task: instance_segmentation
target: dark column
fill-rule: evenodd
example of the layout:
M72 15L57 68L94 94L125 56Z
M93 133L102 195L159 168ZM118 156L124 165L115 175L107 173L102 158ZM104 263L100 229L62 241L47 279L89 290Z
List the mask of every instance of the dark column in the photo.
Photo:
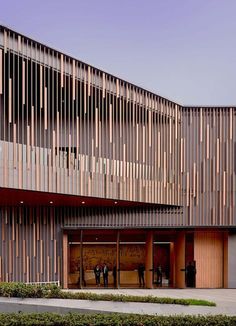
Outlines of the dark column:
M147 289L148 288L153 288L153 231L149 231L147 232L146 241L146 245L145 252L146 252L145 263L146 271L145 269L146 279L145 281Z
M117 273L116 282L116 287L119 288L120 288L120 232L118 229L117 233L117 237L116 250L116 269Z
M80 285L79 283L80 288L82 288L84 284L83 283L83 277L85 277L84 272L83 274L84 269L83 262L83 232L84 231L80 230L80 275L79 280L80 278Z

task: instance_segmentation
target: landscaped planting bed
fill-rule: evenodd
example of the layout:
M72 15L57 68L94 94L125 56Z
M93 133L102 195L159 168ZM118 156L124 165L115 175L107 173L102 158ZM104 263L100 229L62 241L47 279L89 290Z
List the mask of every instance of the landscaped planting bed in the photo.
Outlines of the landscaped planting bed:
M107 301L130 302L145 302L149 303L170 304L191 305L212 306L217 305L213 302L204 300L192 299L183 299L163 297L149 296L142 296L111 294L100 294L81 292L67 292L63 291L56 285L34 285L22 283L6 283L2 282L0 285L0 296L7 297L34 298L48 298L69 299L101 301Z
M20 326L28 325L47 326L51 325L64 326L96 326L100 325L105 326L111 326L116 325L123 326L152 326L156 325L161 326L161 325L168 326L178 326L182 325L191 326L205 326L203 325L212 326L224 326L236 325L236 317L222 316L223 315L215 316L152 316L144 315L122 314L68 314L62 315L50 313L44 313L38 314L34 313L30 314L22 313L16 313L14 314L0 314L0 325L15 325L13 326L22 325Z

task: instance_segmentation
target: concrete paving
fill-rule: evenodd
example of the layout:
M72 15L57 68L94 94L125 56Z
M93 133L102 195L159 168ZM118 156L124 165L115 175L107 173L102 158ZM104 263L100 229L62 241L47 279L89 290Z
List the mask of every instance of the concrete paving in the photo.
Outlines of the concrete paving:
M14 312L18 311L33 312L44 312L44 311L61 313L72 312L92 313L99 312L104 312L109 313L116 312L141 314L160 315L205 315L209 314L214 315L219 314L236 315L236 289L185 289L181 290L177 289L155 289L151 290L141 289L103 289L82 290L77 290L75 291L98 293L108 293L134 295L150 295L162 297L183 298L188 298L203 299L213 301L218 305L216 307L194 306L189 306L162 304L142 303L131 303L98 301L59 299L30 299L8 298L0 298L0 312Z

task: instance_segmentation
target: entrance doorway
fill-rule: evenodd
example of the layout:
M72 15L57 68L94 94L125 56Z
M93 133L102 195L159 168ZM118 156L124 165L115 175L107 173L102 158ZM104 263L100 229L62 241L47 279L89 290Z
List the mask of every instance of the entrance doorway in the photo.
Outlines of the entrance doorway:
M134 288L145 287L145 259L146 253L145 249L146 237L146 232L139 230L127 230L125 231L120 231L119 254L119 286L123 288Z
M115 231L110 230L106 232L99 230L84 230L77 234L73 234L69 235L69 255L69 264L68 287L71 288L83 288L106 287L112 288L116 286L116 282L117 238L116 240L117 235Z
M172 269L173 267L171 263L171 253L170 242L154 242L153 247L153 286L156 287L169 287L173 284L171 276L172 274Z
M185 283L186 287L190 287L195 288L196 286L196 262L194 259L194 233L192 232L188 232L190 233L186 233L185 240L185 260L186 264L185 273Z
M63 244L64 256L68 264L64 262L65 266L63 274L65 279L64 283L66 287L73 288L87 288L104 287L113 288L120 287L127 288L131 287L135 288L144 287L152 288L153 287L164 288L177 286L178 287L185 287L184 279L185 275L184 271L185 265L185 239L184 234L175 231L159 230L112 230L88 229L86 230L72 230L64 234L63 238L68 238L68 242ZM107 272L107 278L104 274L104 265ZM98 275L96 274L95 269L97 269Z

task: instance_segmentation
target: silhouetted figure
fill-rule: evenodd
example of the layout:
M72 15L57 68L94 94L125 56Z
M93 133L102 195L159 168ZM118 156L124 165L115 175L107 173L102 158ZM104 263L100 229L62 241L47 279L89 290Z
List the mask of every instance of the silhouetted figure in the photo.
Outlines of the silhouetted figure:
M157 268L157 284L161 286L162 286L162 269L160 264Z
M94 269L95 278L96 284L96 285L100 286L100 278L101 270L99 265L97 264Z
M186 268L186 286L189 287L195 287L195 280L196 270L193 262L189 262Z
M168 279L169 281L170 275L170 267L168 266L166 266L165 273L166 279Z
M84 268L82 266L82 284L85 288L86 285L85 276ZM80 276L79 274L78 282L79 283L77 283L80 288Z
M144 288L145 284L144 279L144 274L145 268L144 263L143 265L142 263L138 265L138 271L139 283L139 287L143 286Z
M117 270L116 265L114 265L112 273L113 277L114 287L118 286L117 285Z
M108 287L108 270L109 272L108 267L105 262L103 268L103 273L104 287Z

